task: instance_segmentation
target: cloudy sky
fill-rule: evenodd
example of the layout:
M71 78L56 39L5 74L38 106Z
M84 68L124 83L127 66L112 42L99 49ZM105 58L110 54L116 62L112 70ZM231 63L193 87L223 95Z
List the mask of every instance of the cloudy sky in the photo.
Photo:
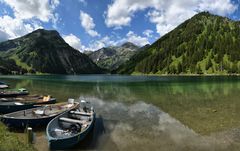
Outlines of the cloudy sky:
M75 48L81 51L86 50L94 50L111 45L119 45L127 41L129 41L141 46L154 41L174 28L185 20L202 11L208 11L214 14L228 17L234 20L240 20L240 0L0 0L0 41L11 39L24 35L39 28L49 29L50 30L55 29L61 34L65 41Z

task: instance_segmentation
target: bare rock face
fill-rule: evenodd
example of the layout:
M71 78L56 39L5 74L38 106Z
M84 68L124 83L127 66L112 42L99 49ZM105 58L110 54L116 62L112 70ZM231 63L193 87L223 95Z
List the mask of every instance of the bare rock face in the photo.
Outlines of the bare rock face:
M102 68L107 69L111 71L116 69L122 64L126 62L131 57L136 53L139 48L139 47L130 42L126 42L120 46L115 46L105 47L93 52L89 53L90 52L85 52L96 64Z

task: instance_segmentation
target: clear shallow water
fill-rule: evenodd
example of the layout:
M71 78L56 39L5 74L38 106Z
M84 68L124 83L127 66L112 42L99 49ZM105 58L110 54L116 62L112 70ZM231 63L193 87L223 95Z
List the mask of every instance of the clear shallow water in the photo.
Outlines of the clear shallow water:
M240 131L238 130L240 126L240 77L163 77L141 76L120 76L100 75L68 76L49 75L47 76L0 76L0 80L7 82L13 87L24 87L29 89L32 94L51 94L60 101L64 101L71 97L77 99L85 99L91 102L94 106L97 113L97 119L94 131L84 142L76 146L75 150L160 150L239 150L240 136ZM37 133L36 146L40 150L47 150L47 143L45 137L44 132Z

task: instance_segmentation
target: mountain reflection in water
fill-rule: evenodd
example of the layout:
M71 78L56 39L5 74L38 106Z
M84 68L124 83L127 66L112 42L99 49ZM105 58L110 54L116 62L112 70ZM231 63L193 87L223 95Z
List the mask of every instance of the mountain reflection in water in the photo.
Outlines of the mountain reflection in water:
M1 80L7 83L12 87L25 87L33 94L50 94L57 98L57 102L64 102L70 97L77 99L84 99L90 101L94 106L97 113L97 118L94 130L85 141L74 148L74 150L132 150L185 151L215 151L229 151L239 150L240 146L240 133L239 129L240 123L240 77L170 77L128 76L90 75L66 76L51 75L47 76L0 76ZM45 134L45 130L36 133L37 139L35 145L40 150L47 150L47 142Z
M102 150L106 151L117 150L121 151L128 150L134 150L170 151L184 151L188 150L197 151L226 151L231 148L232 150L237 149L237 145L234 146L232 140L221 138L214 136L202 136L196 133L195 132L155 106L144 102L137 102L133 104L126 104L118 102L105 102L102 100L95 98L83 98L92 103L97 113L97 117L93 131L87 136L85 140L70 150ZM43 143L38 143L38 142L43 142L43 138L41 134L35 143L36 147L46 150L47 148L47 142Z

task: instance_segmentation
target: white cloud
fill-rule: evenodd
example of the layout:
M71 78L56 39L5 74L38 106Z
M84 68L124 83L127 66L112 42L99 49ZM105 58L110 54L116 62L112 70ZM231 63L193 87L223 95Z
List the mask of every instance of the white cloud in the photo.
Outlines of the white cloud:
M0 42L8 40L9 36L9 35L4 32L5 31L0 30Z
M53 16L52 20L53 26L52 24L53 28L57 29L57 28L59 21L59 14L57 13L56 12Z
M103 47L114 46L120 45L126 42L130 42L135 44L139 46L143 46L147 44L149 44L148 38L146 37L142 37L136 34L132 31L130 31L124 36L126 37L115 40L111 40L115 38L107 36L106 36L98 40L94 40L96 41L90 43L88 48L84 49L86 50L90 50L93 51L103 48Z
M90 43L89 46L90 47L85 50L87 50L94 51L100 49L107 46L106 45L106 44L100 40L98 41L93 42L95 43Z
M106 45L104 46L115 46L120 44L121 42L121 40L115 40L117 41L112 40L113 38L112 36L111 38L108 36L104 36L106 37L103 37L100 41ZM124 37L123 39L125 39Z
M119 36L119 39L115 40L111 40L114 39L112 36L112 39L110 37L106 36L99 41L104 44L106 46L115 46L120 45L126 42L130 42L135 44L139 46L143 46L147 44L149 44L148 38L147 37L143 37L138 35L132 31L130 31L124 36L126 37L120 38Z
M154 35L152 35L154 32L152 30L148 29L144 31L143 30L143 35L145 35L147 37L152 37Z
M66 42L67 43L72 47L80 51L86 50L85 49L85 45L84 47L81 43L81 40L76 36L72 34L68 34L70 35L63 35L63 38Z
M108 27L116 27L118 28L124 26L130 25L131 21L134 16L136 12L148 9L148 13L147 17L149 17L150 22L156 24L156 30L161 36L168 32L187 19L191 17L200 11L209 11L212 13L220 15L225 15L233 13L238 8L229 0L177 0L179 1L173 0L147 0L149 1L143 0L114 0L112 4L108 5L108 9L105 13L105 22Z
M161 36L165 34L173 29L178 25L187 19L191 17L197 13L197 12L191 10L186 8L187 9L181 8L183 9L177 8L180 6L171 6L163 13L159 12L161 11L156 10L150 11L148 14L148 18L149 16L150 22L157 24L156 25L156 29L157 31Z
M54 0L50 1L52 5L52 8L55 9L60 3L60 1L58 0Z
M208 11L213 12L219 15L225 15L233 13L237 8L237 6L233 5L231 2L231 0L202 0L202 3L199 4L199 9L203 11Z
M106 36L98 40L96 40L94 41L89 43L89 47L84 50L94 51L100 49L104 47L115 45L116 45L116 42L112 40L111 40L109 36Z
M144 37L142 37L136 34L132 31L129 31L126 36L128 38L126 40L129 42L133 43L139 46L143 46L147 44L149 44L148 38Z
M11 39L19 37L39 28L43 28L40 25L35 22L31 23L32 24L26 23L20 19L13 18L7 15L0 17L0 28L1 32L0 33L0 37L2 37L3 35L7 35L7 37L7 38ZM6 36L4 36L5 38Z
M119 27L129 25L131 21L133 14L137 11L146 9L146 8L151 6L158 3L156 0L154 0L154 4L152 4L152 1L140 0L114 0L114 2L110 5L108 5L108 10L104 13L106 13L106 18L105 22L108 27Z
M57 13L54 13L54 11L59 4L60 4L60 0L40 0L42 1L36 0L1 0L1 2L6 4L10 6L14 14L14 18L8 15L4 15L0 17L0 37L6 37L10 39L16 38L20 36L22 36L39 28L42 28L41 23L40 21L45 22L49 22L50 19L55 27L59 18Z
M40 20L44 22L48 22L49 20L53 18L53 11L59 4L59 0L20 0L4 0L4 2L10 6L13 9L15 17L19 19L30 19L35 18Z
M100 34L94 30L95 26L94 21L93 23L93 18L88 14L82 11L80 11L80 18L81 24L82 26L89 35L93 37L100 36Z

